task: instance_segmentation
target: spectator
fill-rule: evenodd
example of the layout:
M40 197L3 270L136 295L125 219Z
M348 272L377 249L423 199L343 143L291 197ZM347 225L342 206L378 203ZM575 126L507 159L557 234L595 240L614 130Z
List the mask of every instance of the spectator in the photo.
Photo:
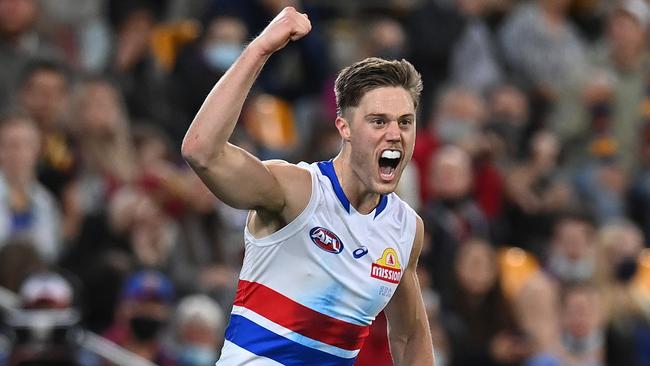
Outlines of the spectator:
M39 20L39 28L45 33L52 37L62 49L67 65L78 67L85 72L100 72L105 69L111 46L110 31L104 14L106 5L104 0L90 0L80 3L73 0L38 0L40 6L39 13L47 15Z
M72 82L70 73L65 65L48 59L36 59L27 63L22 73L19 95L20 105L37 124L42 134L38 174L38 180L53 193L58 200L63 214L63 237L66 242L71 241L76 234L79 219L78 211L75 206L74 185L78 173L79 159L76 141L69 128L69 102Z
M496 39L484 19L492 4L489 0L456 0L457 6L466 23L462 34L453 48L451 59L451 79L453 83L483 94L490 88L496 86L502 79L502 73L498 58Z
M583 165L576 168L574 179L574 189L583 206L592 213L599 223L604 223L612 220L623 219L626 211L625 203L625 196L629 187L629 181L621 161L615 151L610 150L609 146L614 147L615 142L606 136L596 146L593 157Z
M471 154L476 143L487 116L487 112L485 104L482 98L473 90L456 87L449 88L441 95L434 119L432 129L440 140L444 143L457 145L462 147Z
M207 94L215 83L239 55L243 49L248 36L248 31L245 24L239 18L226 16L217 16L209 21L205 28L204 34L197 41L186 46L181 52L177 60L172 74L173 84L172 92L174 96L173 100L185 117L188 124L181 124L171 137L176 143L181 141L185 131L194 115L198 110Z
M120 189L112 195L107 207L97 214L89 216L85 221L78 239L70 248L63 262L64 266L77 274L84 284L84 311L89 321L89 326L94 330L101 331L105 329L110 321L115 305L119 298L119 288L116 287L134 267L138 268L143 267L164 270L170 266L170 258L178 239L178 228L176 222L171 220L152 197L139 188L128 186Z
M9 365L50 364L78 364L82 353L74 339L75 328L80 320L77 312L73 307L75 296L72 286L64 277L54 272L47 271L31 274L20 287L20 310L13 311L6 318L14 333L12 349L8 362Z
M279 1L245 0L215 0L209 14L229 14L243 20L250 35L259 34L284 6L293 6L301 11L309 14L312 30L301 42L291 43L284 48L282 53L276 54L274 58L269 59L259 77L257 84L264 92L291 102L298 102L306 97L311 97L319 94L327 77L331 71L328 53L317 10L307 2L299 0L292 0L291 2Z
M159 127L149 124L142 124L134 127L133 132L134 152L137 174L135 183L153 197L165 212L174 218L178 218L183 211L187 200L191 200L190 196L197 192L190 192L186 186L187 175L194 174L178 164L178 156L169 137Z
M598 283L605 299L605 309L607 329L606 338L606 365L644 365L650 363L650 315L647 310L650 306L650 297L646 292L641 290L640 285L636 279L639 258L643 245L643 236L639 229L629 222L613 222L605 225L598 231L598 241L599 249L598 254L599 262Z
M178 228L176 223L164 212L160 206L151 196L141 189L126 187L115 193L109 204L108 220L112 231L121 236L122 243L127 245L127 250L131 253L137 264L149 268L165 269L169 264L173 250L178 240Z
M41 138L41 134L37 126L29 117L21 115L10 115L2 120L0 127L0 238L3 241L10 237L23 236L30 239L41 257L49 263L55 263L62 249L61 232L61 216L55 200L51 193L36 180L36 166Z
M569 183L559 174L558 165L559 146L557 138L553 134L542 131L535 134L530 142L528 158L510 170L506 182L506 205L504 216L509 225L507 238L506 242L524 248L540 258L544 256L544 245L550 237L549 229L554 218L558 213L568 209L573 205Z
M113 53L110 58L107 73L114 78L124 98L129 119L133 121L145 120L157 124L167 132L173 134L178 127L178 121L183 119L176 110L170 100L168 89L168 82L152 54L151 43L152 34L165 9L166 1L138 0L125 2L119 1L109 1L109 6L115 31Z
M566 214L559 217L554 224L546 262L546 271L562 285L568 285L593 280L596 272L596 256L595 233L594 225L588 216L577 214Z
M174 260L170 262L169 272L180 292L190 293L199 291L210 294L214 298L223 306L228 306L234 296L237 279L237 267L242 260L227 257L226 247L229 239L222 234L224 230L222 220L216 210L217 201L205 186L195 174L188 174L184 177L188 193L185 210L179 220L180 227L181 245L176 245L173 249L171 256Z
M157 271L140 271L131 275L124 284L120 300L113 325L105 334L105 337L128 350L158 365L165 366L178 365L171 352L162 343L162 331L172 317L173 303L175 295L173 286L167 277Z
M420 185L423 202L431 197L430 187L432 186L429 180L430 176L431 160L440 144L454 144L460 146L472 155L481 142L479 138L483 124L487 115L485 105L481 97L471 90L454 87L450 87L442 92L437 101L436 109L432 119L425 129L419 131L416 137L416 147L413 158L420 174Z
M52 60L42 59L29 61L22 72L20 90L20 105L37 124L43 137L42 142L41 157L38 168L39 179L61 202L65 203L66 195L69 185L75 178L78 159L75 142L69 131L69 113L71 86L71 76L65 65Z
M454 146L448 146L443 148L438 152L433 161L431 185L435 190L435 198L429 201L423 210L422 215L428 237L423 256L423 261L431 272L433 287L442 294L443 298L448 294L450 281L453 275L452 265L448 258L454 258L462 242L472 237L488 238L489 230L486 220L471 196L472 184L471 163L467 154L459 148Z
M561 312L562 335L561 339L562 347L556 352L536 355L526 362L525 366L557 366L564 365L587 366L604 366L604 329L602 319L601 301L599 292L594 288L587 285L573 285L565 290L562 297Z
M613 115L612 133L617 143L625 172L629 172L638 166L636 159L638 153L639 141L638 137L642 120L640 105L645 101L649 70L647 64L648 57L647 48L647 32L649 21L650 11L646 2L642 0L620 0L609 18L608 42L600 57L596 57L596 63L599 67L612 75L615 81L613 88L614 103L612 107Z
M625 172L629 173L638 167L638 136L641 126L643 114L642 104L646 97L648 68L647 35L648 18L650 14L647 3L642 0L617 0L609 14L606 36L594 50L587 78L576 81L576 86L563 95L556 115L553 120L554 129L568 148L567 152L572 162L584 161L595 138L604 133L611 138L619 156ZM602 117L606 117L605 126L600 126Z
M584 68L586 60L585 50L577 32L569 22L567 18L569 0L532 0L521 5L508 17L500 31L500 38L505 60L516 80L528 92L539 93L545 98L553 100L557 97L558 92Z
M94 214L103 208L106 201L119 187L132 182L136 179L136 165L134 148L131 133L130 125L119 90L106 79L98 78L85 81L77 90L74 108L75 119L72 128L80 143L80 150L82 158L77 193L81 210L84 215Z
M475 190L475 196L478 204L490 223L493 238L500 243L504 242L504 230L502 218L505 206L505 175L519 157L524 141L524 135L528 122L528 107L525 95L518 89L512 85L504 84L494 88L488 97L489 115L483 127L473 155Z
M175 325L177 341L179 348L179 362L181 366L201 366L214 364L218 358L219 352L223 344L223 331L225 327L225 321L223 311L215 301L204 295L191 295L182 299L177 306L175 318Z
M593 366L604 365L604 326L602 316L602 303L599 292L595 288L586 285L571 287L565 291L562 303L562 320L563 332L562 341L566 354L565 359L577 365Z
M561 329L560 310L560 294L556 283L541 270L527 279L521 288L515 295L513 305L517 321L521 327L523 336L530 348L530 356L558 352L562 346L560 342Z
M40 34L36 30L36 22L39 10L38 0L1 0L0 5L0 113L4 113L12 106L11 102L15 99L14 91L19 81L17 77L24 66L31 57L52 57L58 55L58 50Z
M468 366L477 365L516 365L528 355L529 347L524 338L520 337L514 314L500 287L496 253L489 243L481 240L471 239L463 243L454 262L454 292L444 307L442 321L446 323L451 345L452 360L450 364Z
M486 137L496 144L492 150L495 151L495 159L498 165L504 168L510 168L513 163L520 157L525 149L525 134L528 123L529 115L528 102L524 93L512 84L503 84L495 87L490 93L488 98L489 114L488 121L485 123Z

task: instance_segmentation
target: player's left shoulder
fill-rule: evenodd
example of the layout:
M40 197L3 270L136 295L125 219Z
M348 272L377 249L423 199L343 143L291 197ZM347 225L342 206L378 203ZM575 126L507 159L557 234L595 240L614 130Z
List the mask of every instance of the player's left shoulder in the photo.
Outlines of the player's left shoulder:
M387 195L387 205L386 209L393 215L404 220L413 220L417 215L416 211L405 201L400 198L400 196L393 192Z

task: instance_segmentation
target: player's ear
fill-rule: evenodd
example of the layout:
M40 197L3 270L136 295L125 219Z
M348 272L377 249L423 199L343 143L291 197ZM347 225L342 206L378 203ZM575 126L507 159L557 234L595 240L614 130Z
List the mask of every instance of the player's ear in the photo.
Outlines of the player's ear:
M350 126L348 120L342 116L337 116L336 120L335 121L335 125L341 136L344 141L349 141L350 139Z

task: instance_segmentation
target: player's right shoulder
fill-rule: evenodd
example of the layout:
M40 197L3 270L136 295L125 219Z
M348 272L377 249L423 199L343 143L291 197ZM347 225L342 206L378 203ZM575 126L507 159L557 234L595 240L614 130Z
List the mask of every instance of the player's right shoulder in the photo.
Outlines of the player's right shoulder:
M276 159L272 160L267 160L263 162L263 163L276 178L278 181L285 180L290 180L296 179L295 183L299 184L304 182L305 180L310 186L311 182L310 173L308 169L292 163L283 160Z

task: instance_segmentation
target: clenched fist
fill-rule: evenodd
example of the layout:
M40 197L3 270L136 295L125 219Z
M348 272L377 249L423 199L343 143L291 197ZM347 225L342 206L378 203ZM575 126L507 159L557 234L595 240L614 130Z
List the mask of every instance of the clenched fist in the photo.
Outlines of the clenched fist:
M251 44L258 48L265 55L269 55L283 48L290 41L295 41L305 36L311 29L311 23L306 14L302 14L292 7L286 7L277 15L256 39Z

